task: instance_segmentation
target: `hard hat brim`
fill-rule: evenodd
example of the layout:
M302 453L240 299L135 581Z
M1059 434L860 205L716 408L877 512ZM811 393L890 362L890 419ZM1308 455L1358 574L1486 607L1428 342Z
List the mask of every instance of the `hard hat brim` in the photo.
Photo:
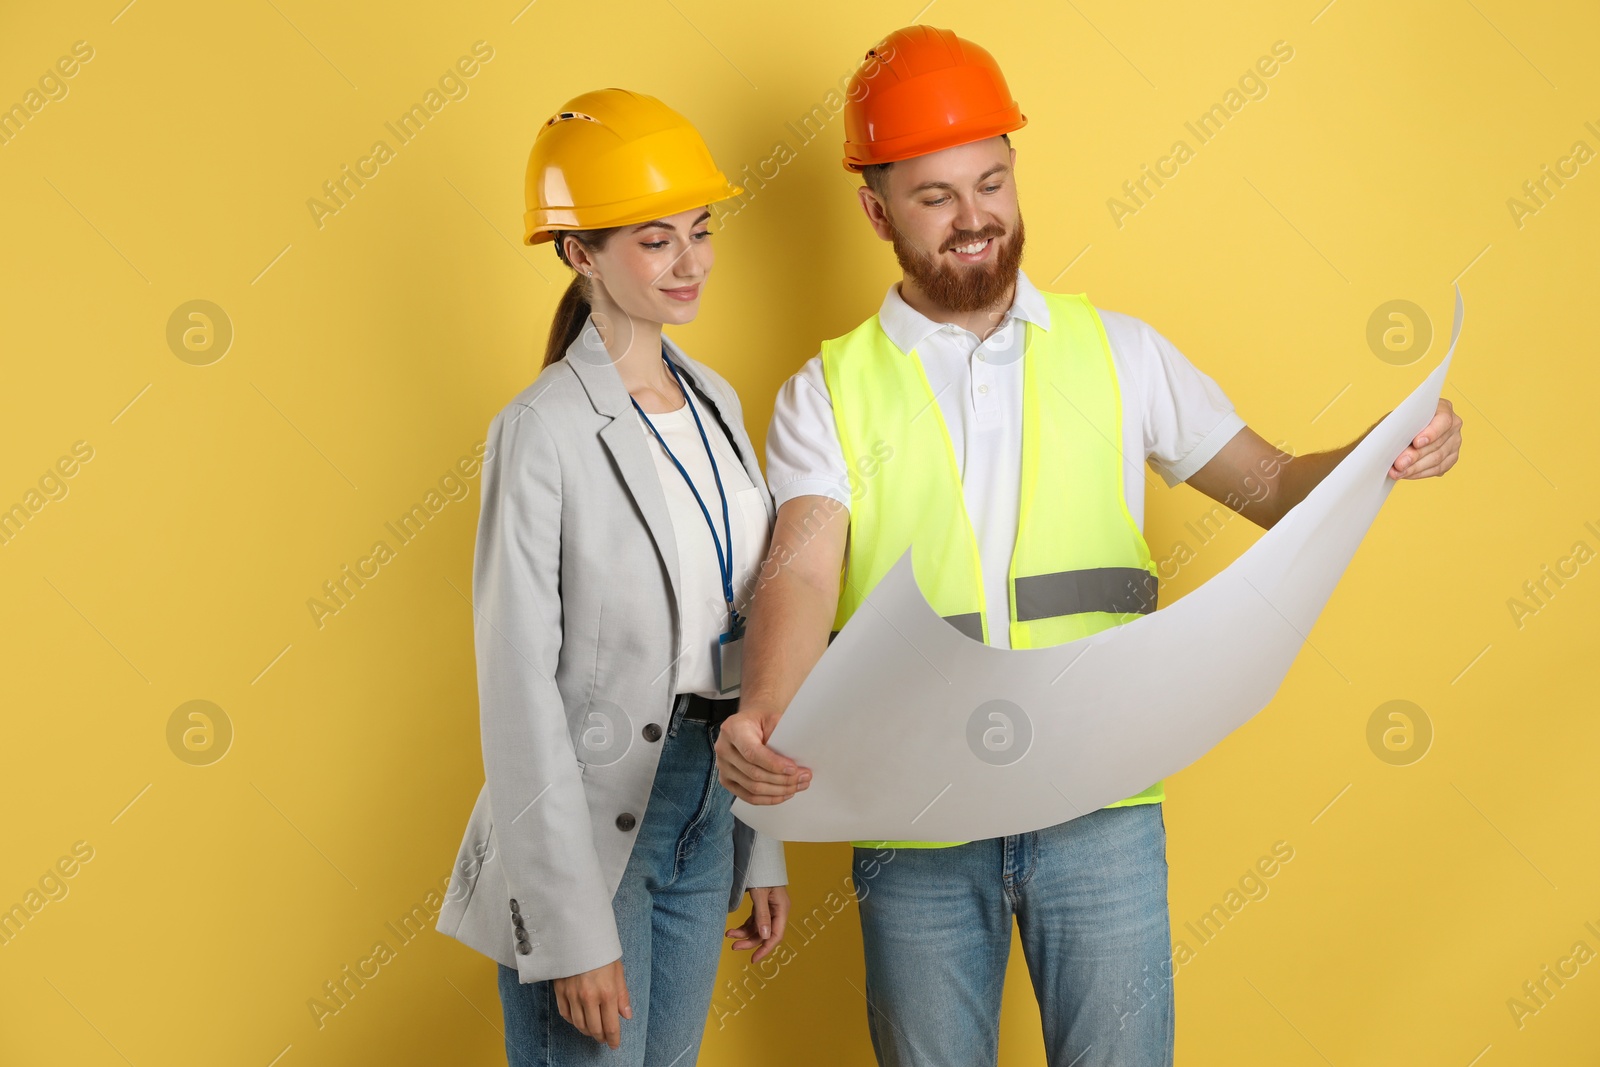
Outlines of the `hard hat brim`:
M715 177L695 186L671 189L650 196L604 205L577 207L548 207L525 212L525 244L533 245L551 241L558 231L600 229L644 223L731 198L742 196L745 191L718 172Z
M901 161L1013 132L1027 125L1027 117L1014 107L971 120L958 127L949 127L932 132L922 131L899 139L866 143L846 142L843 167L857 174L867 166Z

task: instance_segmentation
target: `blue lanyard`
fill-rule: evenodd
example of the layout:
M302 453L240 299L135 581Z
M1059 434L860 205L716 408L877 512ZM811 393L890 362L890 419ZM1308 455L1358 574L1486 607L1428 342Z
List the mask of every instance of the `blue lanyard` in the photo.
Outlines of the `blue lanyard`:
M710 512L688 473L637 401L630 398L634 406L690 488L707 522L717 554L719 573L730 616L730 628L736 630L740 617L734 606L732 583L731 530L726 495L721 482L717 463L699 415L692 401L690 389L685 385L681 374L669 358L663 345L662 358L678 383L699 431L712 469L722 506L724 538L719 540ZM728 548L724 554L724 542Z

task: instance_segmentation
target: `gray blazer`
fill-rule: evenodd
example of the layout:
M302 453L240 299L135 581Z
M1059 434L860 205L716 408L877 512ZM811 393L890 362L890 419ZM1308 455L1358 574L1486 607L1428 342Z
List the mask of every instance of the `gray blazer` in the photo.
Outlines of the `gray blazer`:
M436 928L518 972L521 983L571 976L621 958L612 903L644 814L675 700L682 592L672 523L653 457L615 366L581 337L492 420L488 434L472 584L481 730L486 782L471 814ZM775 509L745 429L738 397L726 381L667 341L671 357L722 421L772 519ZM737 822L727 855L735 871L728 909L737 908L746 887L785 884L783 845Z

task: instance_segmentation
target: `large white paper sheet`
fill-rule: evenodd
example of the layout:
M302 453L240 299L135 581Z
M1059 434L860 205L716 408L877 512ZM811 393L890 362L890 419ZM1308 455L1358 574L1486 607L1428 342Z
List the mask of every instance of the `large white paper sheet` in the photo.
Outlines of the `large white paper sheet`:
M734 802L734 815L757 830L791 841L897 840L966 841L1033 831L1077 817L1140 791L1193 763L1269 703L1395 482L1386 475L1393 461L1433 417L1460 330L1464 308L1457 289L1449 350L1437 367L1307 497L1220 574L1173 604L1121 626L1066 644L1043 649L1001 650L966 637L932 611L914 582L909 551L871 592L807 677L769 741L772 747L813 770L811 787L777 806Z

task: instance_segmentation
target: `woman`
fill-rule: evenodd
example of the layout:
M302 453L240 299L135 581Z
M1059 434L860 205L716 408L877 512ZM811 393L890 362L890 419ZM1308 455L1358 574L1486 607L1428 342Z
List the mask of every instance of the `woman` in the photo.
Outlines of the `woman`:
M713 747L721 721L735 709L741 616L767 544L773 511L733 388L662 335L662 326L691 322L713 261L707 204L742 193L718 171L697 132L655 98L608 88L574 98L538 133L527 168L526 244L554 240L557 256L576 273L555 314L542 372L490 425L474 571L475 636L486 782L470 819L438 928L497 961L510 1064L691 1064L695 1061L718 963L724 917L749 890L751 915L726 935L761 960L781 939L788 911L782 845L737 822L714 767Z

